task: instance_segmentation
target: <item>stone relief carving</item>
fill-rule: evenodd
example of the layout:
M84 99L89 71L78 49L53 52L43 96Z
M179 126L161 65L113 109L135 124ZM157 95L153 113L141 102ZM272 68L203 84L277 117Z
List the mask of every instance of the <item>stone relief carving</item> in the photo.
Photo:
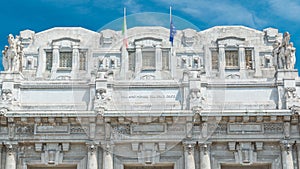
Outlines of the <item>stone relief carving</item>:
M290 42L290 34L287 32L285 32L281 43L281 45L279 41L275 41L273 45L273 57L275 57L277 61L277 68L280 69L286 69L290 70L295 68L294 67L296 60L295 53L296 49L297 48L293 47L293 43Z
M130 134L130 126L129 124L127 125L120 125L112 126L112 131L111 135L112 133L111 137L114 139L119 140L117 139L122 139L124 135L125 136L129 136Z
M289 87L285 88L285 94L286 100L292 100L297 99L296 88L294 87Z
M190 47L194 45L197 40L197 32L194 30L190 29L186 29L181 32L183 32L182 41L183 46L188 47Z
M96 92L95 96L94 107L97 109L102 108L106 109L108 103L111 99L107 94L107 90L105 89L97 89Z
M11 102L13 99L12 91L9 89L3 89L1 95L1 100L7 102Z
M103 30L102 32L101 30L100 45L104 47L108 47L113 43L115 42L116 38L116 36L115 31L111 30Z
M196 88L194 88L190 90L189 98L190 102L190 107L192 108L197 107L201 107L202 103L205 99L202 95L200 89Z
M3 64L5 71L12 72L21 72L22 68L22 59L24 54L23 51L23 46L21 45L21 41L19 36L14 37L12 34L9 34L8 39L9 46L5 46L5 48L2 52L3 58Z

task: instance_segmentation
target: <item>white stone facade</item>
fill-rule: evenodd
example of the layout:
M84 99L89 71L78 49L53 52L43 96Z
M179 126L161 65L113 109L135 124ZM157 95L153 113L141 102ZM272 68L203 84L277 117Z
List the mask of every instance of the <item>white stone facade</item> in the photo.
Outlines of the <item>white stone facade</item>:
M106 30L97 32L75 27L54 28L38 33L28 30L21 31L19 36L9 35L9 45L2 51L5 70L0 73L1 98L0 103L0 169L48 169L52 168L67 169L255 169L300 169L300 131L299 127L300 95L300 81L298 77L298 71L294 69L295 59L295 49L292 44L288 33L279 33L277 29L268 28L261 31L241 26L220 26L198 32L190 29L177 31L172 47L169 41L169 30L161 27L137 27L128 29L128 49L124 46L121 31Z

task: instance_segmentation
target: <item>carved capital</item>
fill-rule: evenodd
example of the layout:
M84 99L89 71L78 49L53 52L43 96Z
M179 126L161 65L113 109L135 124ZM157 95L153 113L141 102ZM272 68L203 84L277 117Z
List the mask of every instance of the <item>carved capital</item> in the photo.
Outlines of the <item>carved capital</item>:
M6 148L6 150L8 155L12 155L16 152L18 147L18 143L14 142L5 142L4 144Z
M99 146L96 144L88 144L87 146L88 148L88 152L91 154L93 154L97 152L97 148Z
M209 154L210 150L210 145L212 144L208 143L203 143L205 144L199 144L199 148L200 152L203 152L203 154L206 154L204 155Z
M189 154L195 153L194 152L195 144L197 143L193 142L183 142L184 150Z
M288 155L290 152L291 154L292 149L292 145L286 140L281 141L281 145L280 143L281 149L282 151L286 151Z

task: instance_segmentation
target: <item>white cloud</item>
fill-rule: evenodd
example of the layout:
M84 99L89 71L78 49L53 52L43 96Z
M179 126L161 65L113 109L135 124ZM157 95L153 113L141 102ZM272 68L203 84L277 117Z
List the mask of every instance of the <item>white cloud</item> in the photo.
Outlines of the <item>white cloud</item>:
M176 10L180 10L193 17L209 24L209 25L232 24L240 24L249 26L254 27L261 27L266 24L266 21L256 16L255 13L249 10L243 6L239 4L228 1L218 1L214 0L210 1L202 0L198 1L178 0L173 0L171 5L174 5ZM162 2L166 4L170 4L170 0L155 0L158 4Z
M141 12L142 5L138 4L133 0L125 0L123 3L126 8L127 6L127 10L128 10L133 13L136 13Z
M295 1L289 0L269 0L268 2L274 14L284 19L286 19L292 21L299 22L300 20L300 3Z

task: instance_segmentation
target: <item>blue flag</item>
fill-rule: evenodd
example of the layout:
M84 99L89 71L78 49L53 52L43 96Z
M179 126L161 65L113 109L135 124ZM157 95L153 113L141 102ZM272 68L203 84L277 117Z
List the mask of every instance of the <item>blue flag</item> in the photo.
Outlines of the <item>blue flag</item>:
M172 17L170 20L170 36L169 40L171 43L173 47L173 40L176 33L176 29L174 25L173 24Z

